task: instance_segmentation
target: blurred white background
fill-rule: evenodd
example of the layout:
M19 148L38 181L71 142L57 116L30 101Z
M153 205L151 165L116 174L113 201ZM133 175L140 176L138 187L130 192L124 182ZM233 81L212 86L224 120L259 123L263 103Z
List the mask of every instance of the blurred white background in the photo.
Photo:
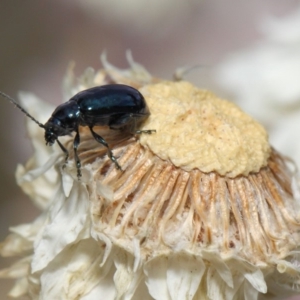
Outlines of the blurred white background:
M269 33L263 30L267 20L272 17L285 24L289 16L300 10L300 2L295 0L254 0L250 1L230 0L225 1L213 0L155 0L151 1L141 0L74 0L30 1L0 0L0 90L16 98L19 90L31 91L41 98L56 105L62 102L62 80L69 62L76 61L75 72L79 75L88 66L100 68L99 56L103 49L107 51L109 61L119 67L126 67L125 50L131 49L135 60L143 65L155 76L170 79L177 67L199 65L204 67L191 72L185 77L200 87L211 89L221 96L237 102L249 113L264 123L272 133L271 138L280 145L282 139L276 137L279 122L284 122L282 117L299 106L300 100L300 92L292 94L292 106L281 115L275 96L262 86L266 81L254 82L256 72L261 75L262 70L283 77L283 70L292 72L300 70L300 65L291 64L293 70L280 68L280 58L285 59L289 54L284 54L285 49L300 49L300 28L294 32L297 22L277 28L283 39L281 46L283 54L274 57L267 52L260 59L251 61L252 55L264 43ZM1 98L0 121L0 185L1 189L0 218L0 240L4 239L8 232L8 227L33 220L39 212L15 185L14 175L17 163L23 163L29 158L31 151L30 142L26 137L24 126L24 116L8 102ZM7 280L0 280L0 299L8 299L5 295L13 283ZM12 260L0 258L0 268L8 266ZM264 58L272 60L264 66ZM298 149L291 144L287 149ZM269 84L273 76L267 76ZM264 105L264 96L269 100ZM251 95L251 87L256 90ZM249 97L243 97L247 91ZM300 12L298 20L300 25ZM249 64L252 68L250 73Z

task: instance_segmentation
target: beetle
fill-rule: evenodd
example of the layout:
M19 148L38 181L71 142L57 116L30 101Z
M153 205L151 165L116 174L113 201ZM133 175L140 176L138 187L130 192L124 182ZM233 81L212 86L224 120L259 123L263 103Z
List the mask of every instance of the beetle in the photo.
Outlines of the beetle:
M136 89L130 86L121 84L108 84L87 89L80 92L75 95L68 101L60 105L56 108L47 122L43 124L38 121L23 108L13 98L0 91L1 96L7 99L17 107L28 117L45 130L45 138L46 144L53 145L56 141L65 155L67 163L69 155L68 151L59 140L58 137L68 135L75 131L75 136L73 143L74 154L77 170L77 176L79 180L81 176L81 164L77 150L80 143L79 126L88 126L93 137L98 142L107 148L107 153L112 162L115 164L116 168L121 170L121 167L104 138L102 137L93 130L93 126L109 126L110 129L117 130L122 130L127 133L136 134L144 133L151 134L157 130L137 130L138 126L150 115L150 111L142 94Z

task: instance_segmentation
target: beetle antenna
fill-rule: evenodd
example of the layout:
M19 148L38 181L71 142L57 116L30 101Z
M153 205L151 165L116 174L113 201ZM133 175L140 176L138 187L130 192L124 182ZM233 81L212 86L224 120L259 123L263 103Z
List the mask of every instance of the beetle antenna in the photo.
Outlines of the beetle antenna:
M32 116L23 108L18 104L16 100L13 99L13 98L6 94L0 91L0 95L4 98L6 98L8 100L18 108L28 117L33 121L39 125L40 127L45 129L45 125L36 120L33 116Z

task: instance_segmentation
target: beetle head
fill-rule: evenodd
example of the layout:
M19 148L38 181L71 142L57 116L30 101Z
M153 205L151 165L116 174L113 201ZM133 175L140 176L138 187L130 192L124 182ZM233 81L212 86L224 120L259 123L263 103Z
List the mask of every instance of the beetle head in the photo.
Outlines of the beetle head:
M53 145L54 143L57 139L59 135L60 122L56 119L50 118L45 125L45 140L47 145Z
M71 133L63 127L60 120L56 118L51 117L45 124L44 126L45 132L45 136L46 144L53 145L59 136L69 135Z
M56 140L57 140L57 136L54 131L53 131L51 127L50 127L45 130L45 135L46 145L53 145Z

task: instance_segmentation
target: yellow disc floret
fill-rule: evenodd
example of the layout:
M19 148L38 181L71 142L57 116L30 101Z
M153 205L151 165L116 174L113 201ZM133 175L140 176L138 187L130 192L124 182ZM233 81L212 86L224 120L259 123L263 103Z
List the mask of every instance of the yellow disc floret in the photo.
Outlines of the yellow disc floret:
M155 134L141 136L141 143L148 146L154 153L163 159L170 160L175 166L180 167L188 171L197 168L203 172L215 171L219 174L234 177L241 175L247 175L251 172L256 172L266 165L270 152L267 133L263 127L249 116L243 112L234 104L228 101L217 98L213 93L199 89L187 82L163 82L146 86L140 89L145 98L151 112L151 116L147 120L141 129L157 129Z

